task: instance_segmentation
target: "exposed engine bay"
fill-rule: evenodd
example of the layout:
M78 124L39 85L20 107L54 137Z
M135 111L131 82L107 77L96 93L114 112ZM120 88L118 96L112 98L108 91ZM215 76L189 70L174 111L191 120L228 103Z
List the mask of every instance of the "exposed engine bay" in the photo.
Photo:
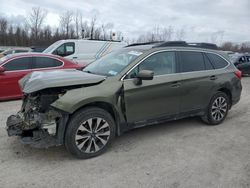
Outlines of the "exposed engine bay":
M49 106L67 91L65 89L57 88L47 89L33 93L27 94L24 95L23 103L20 111L16 115L12 115L8 118L7 123L7 131L9 136L15 135L20 136L23 143L31 144L35 143L34 147L48 147L56 144L56 135L58 127L59 122L63 115L59 110L52 108L54 107ZM38 143L40 139L42 142Z

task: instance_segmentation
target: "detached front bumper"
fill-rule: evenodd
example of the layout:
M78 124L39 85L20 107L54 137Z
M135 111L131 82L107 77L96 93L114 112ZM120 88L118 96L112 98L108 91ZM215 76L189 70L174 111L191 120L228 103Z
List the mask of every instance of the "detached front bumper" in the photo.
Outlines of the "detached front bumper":
M17 115L12 115L8 117L6 124L6 129L9 137L10 136L21 136L23 132L21 128L23 123L23 120Z
M21 143L30 145L31 146L37 148L47 148L53 146L62 145L64 142L64 134L66 127L66 123L68 119L68 115L64 115L58 122L56 126L56 134L54 135L49 134L49 133L48 129L39 127L27 130L23 128L25 123L19 114L16 115L12 115L8 117L6 124L6 129L9 137L10 136L19 136L20 138Z

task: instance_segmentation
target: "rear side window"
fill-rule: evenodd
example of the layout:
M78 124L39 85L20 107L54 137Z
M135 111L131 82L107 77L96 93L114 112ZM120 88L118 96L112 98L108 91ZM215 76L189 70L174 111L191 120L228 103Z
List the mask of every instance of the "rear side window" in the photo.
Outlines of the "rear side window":
M53 58L45 57L34 57L35 59L35 63L33 68L46 68L53 67L57 67L62 65L62 62L57 60Z
M4 65L2 66L4 67L6 71L24 70L30 69L31 68L32 58L33 57L23 57L25 58L21 58L15 59L10 61Z
M183 72L188 72L199 71L206 70L205 64L204 61L203 54L200 52L182 51L179 52L180 64L180 71Z
M219 56L215 54L210 53L206 53L206 54L210 61L213 65L215 69L218 69L226 67L228 64L228 62Z

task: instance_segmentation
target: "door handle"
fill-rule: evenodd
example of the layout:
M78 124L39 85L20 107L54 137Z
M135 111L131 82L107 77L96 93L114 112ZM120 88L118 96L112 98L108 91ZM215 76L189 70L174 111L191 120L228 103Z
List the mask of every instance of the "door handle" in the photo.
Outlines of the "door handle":
M210 80L216 80L218 78L214 75L212 76L210 76Z
M77 57L72 57L72 59L77 59Z
M171 88L177 88L181 86L181 83L179 82L174 82L171 84Z

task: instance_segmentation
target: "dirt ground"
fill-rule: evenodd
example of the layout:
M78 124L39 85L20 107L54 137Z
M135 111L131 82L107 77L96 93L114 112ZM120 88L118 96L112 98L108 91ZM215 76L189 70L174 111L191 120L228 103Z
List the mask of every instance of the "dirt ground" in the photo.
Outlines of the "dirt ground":
M250 78L248 77L242 79L243 89L242 97L240 103L233 107L224 123L218 126L210 127L205 125L197 118L191 118L142 128L131 131L114 140L114 142L109 150L104 154L98 157L86 160L77 160L67 153L63 146L46 149L35 149L22 145L16 137L8 137L5 128L5 123L8 116L17 111L20 107L21 101L4 102L0 103L0 187L24 187L58 187L62 188L75 187L106 187L110 188L114 187L147 188L157 188L168 187L172 188L185 187L189 188L194 187L199 187L203 188L207 187L244 188L250 187Z

